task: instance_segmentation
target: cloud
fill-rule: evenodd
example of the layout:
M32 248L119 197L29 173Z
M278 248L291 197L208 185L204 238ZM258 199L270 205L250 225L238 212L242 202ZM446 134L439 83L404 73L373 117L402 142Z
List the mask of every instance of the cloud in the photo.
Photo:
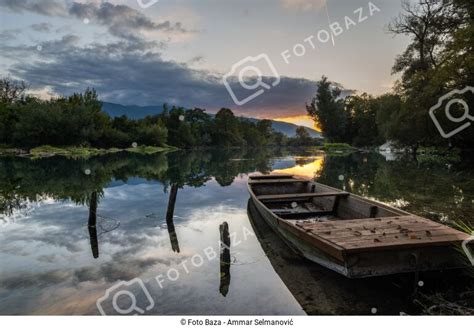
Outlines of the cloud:
M11 11L19 13L26 11L32 12L43 15L52 16L67 16L67 9L64 3L59 2L52 0L33 1L29 0L0 0L0 6L8 9Z
M50 32L51 28L53 27L52 24L48 23L40 23L38 24L34 24L30 25L30 28L35 31L38 32Z
M184 28L181 22L172 22L168 20L160 22L155 22L140 12L132 8L125 5L114 4L107 2L98 3L94 2L85 3L74 1L70 6L66 6L65 2L60 2L52 0L0 0L0 6L16 13L30 12L42 15L64 17L73 17L82 20L87 18L91 23L106 26L110 34L120 38L131 39L135 39L139 38L141 33L150 32L185 33L195 33Z
M7 29L0 32L0 41L5 42L11 41L16 39L17 34L21 33L21 29Z
M153 45L143 42L120 42L106 45L94 44L82 48L77 46L78 36L66 35L62 39L41 43L42 49L40 54L34 47L27 48L17 47L3 48L2 52L9 52L11 57L19 56L26 58L33 53L37 56L41 56L41 60L23 62L12 66L9 72L16 77L26 80L34 90L46 87L58 94L66 95L92 87L96 89L103 100L127 105L159 105L165 102L190 108L195 107L205 108L215 111L222 107L229 107L238 114L250 116L277 116L293 114L301 114L305 112L305 102L309 102L317 87L315 82L306 79L282 77L280 84L243 107L235 106L222 81L222 76L203 70L194 69L185 64L163 60L159 53L148 51ZM242 89L237 81L232 81L231 86L240 97Z
M70 15L83 19L87 18L91 21L108 27L111 34L120 37L129 37L131 33L146 31L161 31L187 33L180 22L173 23L169 21L165 21L157 23L151 20L140 12L130 7L123 5L116 5L106 2L100 4L94 3L85 3L74 2L69 10Z
M305 103L310 101L317 89L316 81L300 78L282 77L279 85L266 92L244 106L236 106L224 85L221 74L195 68L206 59L201 56L194 57L187 63L179 63L172 60L164 60L160 52L165 48L167 41L156 41L152 33L194 33L185 29L180 22L173 23L169 20L156 22L134 9L124 5L96 1L92 2L69 1L71 2L20 0L0 0L0 6L14 12L31 12L43 15L67 17L81 20L87 18L94 24L107 27L107 31L119 39L104 44L96 41L84 45L87 39L71 33L64 35L60 38L27 45L4 43L0 44L0 49L3 58L14 59L17 63L10 66L8 72L15 77L27 81L33 90L38 90L46 94L68 95L92 87L97 90L102 100L127 105L160 105L166 103L190 108L195 107L207 108L212 113L223 107L231 108L237 115L260 117L274 117L306 114ZM284 5L292 8L307 9L315 8L324 1L285 1ZM232 80L230 85L240 99L245 98L245 92L252 92L241 87L237 80ZM30 26L37 31L47 30L51 27L46 23ZM4 31L0 36L4 41L11 40L14 31ZM263 81L270 81L265 76Z
M323 8L326 4L326 0L280 0L281 4L284 8L293 10L302 11L318 11Z

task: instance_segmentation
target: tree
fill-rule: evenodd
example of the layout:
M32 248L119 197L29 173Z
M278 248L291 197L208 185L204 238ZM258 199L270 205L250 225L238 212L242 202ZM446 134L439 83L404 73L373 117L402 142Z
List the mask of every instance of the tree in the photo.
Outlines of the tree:
M273 132L272 122L269 120L264 119L257 122L256 127L258 131L258 132L262 137L262 145L266 145L272 142Z
M17 81L7 77L0 79L0 105L12 104L17 101L24 99L25 93L27 89L27 84L23 81Z
M399 138L395 135L397 127L393 123L397 121L396 116L401 111L402 101L400 96L396 94L385 94L380 96L375 99L376 113L376 124L379 135L380 142L397 139Z
M318 89L316 95L311 101L310 105L306 105L307 112L320 127L325 138L332 142L340 142L344 141L346 125L347 122L344 111L344 104L342 99L340 99L341 91L334 83L329 81L324 75L318 83Z
M411 42L403 54L397 57L393 69L393 73L403 73L396 91L402 99L400 110L392 116L392 126L387 130L396 142L411 149L415 154L419 146L436 146L449 143L438 132L428 114L430 108L435 105L440 97L456 88L462 88L474 82L474 58L472 54L473 34L473 21L474 13L472 1L462 0L429 1L425 0L417 4L403 3L404 12L390 24L389 28L392 33L406 35L411 37ZM465 131L450 139L449 142L467 148L474 146L474 131ZM474 96L468 95L467 100L470 106L474 106Z
M408 46L404 53L398 56L393 67L393 73L403 73L402 82L405 87L409 87L411 83L416 83L416 77L418 72L424 72L437 67L440 63L440 54L443 50L444 41L445 42L461 22L460 18L456 13L455 7L451 1L442 1L422 0L418 3L414 4L406 0L401 4L404 12L389 25L389 30L395 34L402 34L410 36L412 41Z
M373 146L381 143L376 122L376 118L378 107L374 98L365 93L360 96L350 96L345 99L345 108L347 120L346 135L346 141L356 146Z
M241 135L239 129L239 120L236 118L231 110L226 108L222 108L216 115L214 121L212 132L212 136L213 144L224 147L240 146L244 146L244 140Z

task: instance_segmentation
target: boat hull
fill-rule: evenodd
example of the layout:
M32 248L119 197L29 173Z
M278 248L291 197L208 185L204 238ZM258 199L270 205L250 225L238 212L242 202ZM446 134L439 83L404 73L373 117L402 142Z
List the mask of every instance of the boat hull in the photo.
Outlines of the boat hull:
M296 231L292 231L288 224L274 213L262 202L257 197L249 185L249 190L251 197L251 201L260 215L265 221L281 238L288 246L307 259L325 267L349 278L360 278L389 275L400 273L461 268L465 266L454 247L439 246L415 247L408 247L399 249L364 252L359 252L355 254L345 254L342 259L334 257L303 238L301 238L301 234Z

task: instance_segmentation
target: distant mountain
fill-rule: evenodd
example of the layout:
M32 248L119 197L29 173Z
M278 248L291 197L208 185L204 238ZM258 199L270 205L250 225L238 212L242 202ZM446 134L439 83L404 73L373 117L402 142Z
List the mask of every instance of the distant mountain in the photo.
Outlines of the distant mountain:
M286 135L290 137L292 137L296 136L296 129L300 126L295 124L291 123L284 122L271 120L273 129ZM321 134L315 130L307 127L304 128L308 131L308 132L312 138L322 138ZM245 118L255 123L259 121L259 119L251 118Z
M102 109L106 112L111 116L116 117L124 115L132 119L138 119L143 118L149 115L156 115L162 112L163 109L162 106L138 106L132 105L128 106L106 102L103 102ZM290 137L294 137L296 134L297 125L290 123L275 121L272 120L272 125L275 130L284 134ZM309 133L311 137L316 138L322 138L320 133L313 129L305 127L305 128ZM253 122L258 122L260 119L250 118L245 118Z

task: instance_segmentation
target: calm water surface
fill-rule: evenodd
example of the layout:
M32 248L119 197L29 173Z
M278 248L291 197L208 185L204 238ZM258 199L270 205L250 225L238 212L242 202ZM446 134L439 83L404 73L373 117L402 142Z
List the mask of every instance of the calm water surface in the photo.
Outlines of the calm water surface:
M71 160L58 157L35 160L24 158L0 158L0 314L98 314L97 299L105 312L113 314L113 296L119 289L104 298L107 289L121 282L140 278L149 294L142 290L136 280L128 289L134 292L139 310L149 308L148 314L304 314L303 308L277 273L255 234L247 213L248 194L246 187L247 175L256 172L285 172L311 177L323 183L388 203L430 218L450 223L454 220L472 221L474 190L474 169L461 166L402 160L388 162L380 155L366 154L332 157L306 152L228 150L217 152L179 152L147 156L128 154L117 154L84 160ZM220 260L220 227L224 222L228 223L231 236L230 251ZM115 301L123 310L131 307L130 299L122 295Z

